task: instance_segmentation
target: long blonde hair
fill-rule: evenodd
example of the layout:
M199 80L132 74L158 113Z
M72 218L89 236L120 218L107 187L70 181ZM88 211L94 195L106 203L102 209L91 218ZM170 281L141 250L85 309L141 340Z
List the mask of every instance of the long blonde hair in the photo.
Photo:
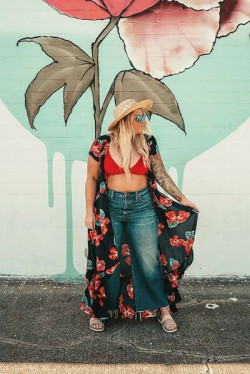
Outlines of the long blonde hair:
M114 146L118 149L119 146L122 157L122 166L125 172L126 178L130 179L131 174L130 169L130 165L132 158L132 152L133 148L140 154L142 155L143 163L146 168L146 166L150 167L149 152L146 140L143 133L139 134L135 134L134 129L132 125L132 112L119 121L117 125L113 128L109 134L114 143ZM144 133L150 136L152 135L152 131L147 120L144 129Z

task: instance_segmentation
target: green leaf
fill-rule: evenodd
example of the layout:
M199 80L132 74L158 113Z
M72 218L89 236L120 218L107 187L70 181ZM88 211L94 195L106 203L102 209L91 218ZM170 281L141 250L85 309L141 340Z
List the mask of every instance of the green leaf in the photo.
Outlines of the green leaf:
M122 71L120 72L115 79L115 87L114 92L115 100L117 105L126 99L133 98L139 101L147 99L151 99L153 101L153 105L149 113L149 117L153 113L161 116L169 120L177 125L182 130L186 133L183 119L180 112L177 101L172 93L166 85L158 80L140 71L133 69L134 70Z
M25 94L25 104L31 128L35 129L34 120L41 107L51 95L64 85L64 119L66 124L74 106L82 95L90 85L94 77L94 61L84 51L69 41L55 37L44 37L24 38L19 40L17 44L20 42L35 42L39 44L44 52L54 60L54 62L41 69L28 87Z

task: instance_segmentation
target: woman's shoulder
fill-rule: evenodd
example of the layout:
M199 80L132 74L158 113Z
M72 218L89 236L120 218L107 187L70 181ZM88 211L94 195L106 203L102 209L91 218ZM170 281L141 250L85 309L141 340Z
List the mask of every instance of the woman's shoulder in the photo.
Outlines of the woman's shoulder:
M155 137L153 136L155 135L150 135L144 134L149 148L150 153L148 154L153 155L155 155L159 150L159 148Z
M110 138L111 138L109 134L102 134L104 135L100 135L100 136L96 138L99 143L103 141L110 140Z

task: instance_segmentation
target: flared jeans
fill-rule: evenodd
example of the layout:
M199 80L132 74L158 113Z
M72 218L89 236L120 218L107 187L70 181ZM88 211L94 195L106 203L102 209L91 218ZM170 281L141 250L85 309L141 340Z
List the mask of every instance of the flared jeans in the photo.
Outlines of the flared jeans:
M168 306L168 301L166 293L164 292L165 284L162 266L159 258L158 243L158 219L151 192L148 186L139 190L131 192L119 192L108 188L107 190L111 223L114 231L115 243L118 252L118 256L121 261L122 255L122 240L125 233L129 248L134 291L136 312ZM106 292L109 310L117 310L119 306L120 278L120 264L115 270L108 280L106 286Z

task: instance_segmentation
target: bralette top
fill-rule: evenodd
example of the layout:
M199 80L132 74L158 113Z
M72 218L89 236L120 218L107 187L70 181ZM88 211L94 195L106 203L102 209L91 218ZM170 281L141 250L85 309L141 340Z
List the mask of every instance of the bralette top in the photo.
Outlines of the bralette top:
M104 169L107 174L110 175L120 174L125 173L124 169L119 166L112 158L108 147L108 149L105 156L104 163ZM143 162L142 155L141 156L135 165L134 164L132 168L130 168L130 172L133 174L141 174L139 175L145 174L148 172L149 168L144 166Z

